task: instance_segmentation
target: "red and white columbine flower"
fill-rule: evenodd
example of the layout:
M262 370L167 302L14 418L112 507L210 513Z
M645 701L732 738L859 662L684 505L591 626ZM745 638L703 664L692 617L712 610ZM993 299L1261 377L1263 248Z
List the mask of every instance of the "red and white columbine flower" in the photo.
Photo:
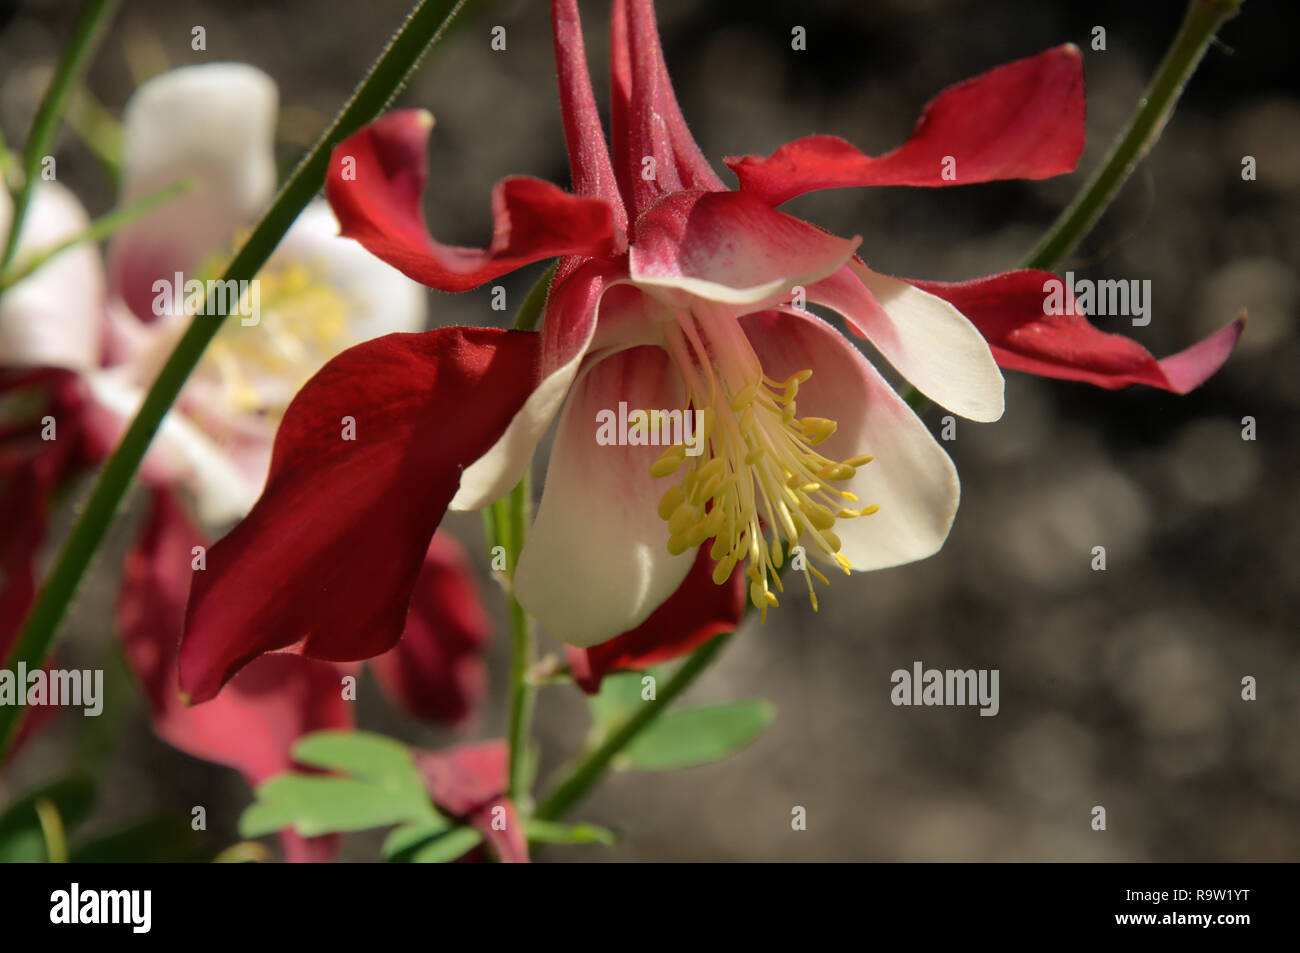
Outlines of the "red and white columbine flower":
M447 508L481 508L514 486L553 421L556 435L539 510L513 580L521 603L559 638L588 649L582 675L696 645L739 607L707 590L745 580L751 601L764 610L776 603L781 584L774 574L796 544L823 566L870 571L923 558L941 547L953 520L960 488L952 463L915 415L851 343L802 307L809 302L833 308L929 399L973 420L995 420L1002 414L1002 366L1113 387L1139 382L1181 393L1199 384L1225 360L1241 328L1237 324L1163 362L1129 340L1100 333L1077 314L1044 314L1043 272L1019 271L954 284L901 280L872 271L858 255L861 238L841 239L773 207L812 189L860 185L936 186L1056 175L1074 169L1084 141L1080 54L1068 45L1005 65L940 93L901 148L875 159L830 136L798 140L769 156L728 160L742 187L729 191L703 157L686 128L666 73L650 0L615 0L612 24L611 152L600 132L574 0L552 0L561 103L575 195L529 177L508 177L493 192L494 234L484 250L444 246L429 236L421 208L430 117L419 110L390 113L346 141L335 151L326 191L345 234L425 285L464 291L536 260L561 257L539 334L462 328L383 338L342 353L302 390L282 423L265 492L247 518L211 552L210 570L195 581L181 653L181 681L197 698L208 697L248 659L292 644L316 658L360 658L382 651L395 639L421 551ZM702 415L709 434L704 454L597 445L594 415L622 403L632 408L691 409ZM354 415L363 434L353 445L336 439L340 415Z
M114 236L106 270L94 245L80 245L60 254L0 297L0 396L45 394L21 420L7 418L0 430L0 513L9 515L0 549L0 660L6 656L34 594L34 568L54 491L64 480L105 457L188 321L217 319L157 305L155 282L215 277L214 267L271 198L275 180L273 144L278 94L272 79L246 64L214 64L168 71L139 88L125 109L121 202L130 203L186 178L194 188ZM310 204L261 273L257 324L229 317L160 432L142 473L151 490L149 516L126 562L116 619L127 657L143 686L159 736L196 757L232 766L254 784L291 767L290 747L302 732L352 726L352 706L342 700L339 667L290 655L259 660L212 703L189 708L178 693L176 655L196 548L210 543L180 502L183 496L206 524L219 524L245 515L266 475L277 421L299 386L333 355L350 345L389 332L418 330L425 324L425 290L338 233L338 223L325 201ZM453 723L467 716L485 688L482 649L490 628L459 547L441 533L421 556L420 577L400 642L373 664L376 677L395 701L417 717ZM75 195L57 183L39 183L25 221L17 261L84 231L90 221ZM320 859L325 842L286 837L286 853L293 859ZM0 189L0 237L7 232L11 212L8 194ZM54 416L56 439L40 439L45 416Z

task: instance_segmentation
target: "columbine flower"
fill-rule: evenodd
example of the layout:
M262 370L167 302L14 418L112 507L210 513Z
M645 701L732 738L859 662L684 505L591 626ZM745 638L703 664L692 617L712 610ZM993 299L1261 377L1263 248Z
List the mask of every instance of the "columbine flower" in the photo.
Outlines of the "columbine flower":
M429 237L421 209L430 116L413 110L386 115L337 148L326 188L344 233L418 281L446 291L467 290L530 262L560 256L540 335L459 328L382 339L342 353L302 390L285 417L265 493L248 516L210 555L216 570L196 579L181 656L182 682L204 698L250 658L292 643L318 658L358 658L384 650L395 637L422 549L447 508L481 508L513 487L552 421L556 434L541 503L513 582L521 603L557 636L579 647L630 637L609 659L585 658L595 679L605 663L652 655L677 595L699 603L702 584L732 586L742 573L751 602L764 611L778 603L782 563L802 556L810 593L823 568L870 571L926 557L943 545L960 491L953 464L916 416L852 344L803 308L808 302L833 308L928 398L972 420L995 420L1002 413L1002 365L1110 386L1139 382L1183 392L1220 366L1240 330L1235 326L1161 363L1137 345L1096 331L1080 316L1044 314L1043 272L1021 271L955 284L905 281L872 271L857 254L863 240L839 238L772 207L810 189L858 185L943 185L1050 176L1073 170L1085 138L1079 51L1067 46L1014 62L949 89L928 106L907 144L877 159L829 136L800 140L765 158L730 159L742 188L728 191L690 137L668 80L649 0L614 2L610 152L600 131L574 0L552 0L561 106L576 196L526 176L504 179L493 193L494 233L486 249L448 247ZM595 415L624 403L631 408L696 411L708 435L704 452L597 444ZM341 414L354 415L367 435L354 447L331 431ZM702 629L675 633L677 646L690 644ZM278 599L249 596L271 588Z
M0 297L0 396L29 404L0 431L0 513L13 513L0 547L0 659L7 654L33 596L33 566L54 489L69 476L104 457L187 322L215 318L184 313L184 295L161 309L155 283L215 276L215 263L270 198L275 179L272 146L277 94L271 79L249 66L220 64L170 71L144 85L126 106L122 202L131 202L185 178L195 188L114 237L107 275L93 246L81 245L59 255ZM240 770L252 785L290 767L289 749L304 731L352 725L336 666L288 654L260 660L209 705L186 707L177 688L176 655L194 551L210 542L186 515L178 495L186 495L207 524L238 518L250 507L268 467L276 424L296 389L338 350L377 335L424 326L424 289L337 234L337 222L325 202L316 202L301 215L259 278L257 323L229 318L160 433L142 474L153 490L146 528L128 556L117 616L126 654L144 687L159 735L184 751ZM440 533L422 553L420 576L402 640L374 665L377 678L398 704L415 716L450 723L464 718L484 692L482 648L490 629L458 546ZM55 183L38 186L20 244L19 259L83 231L89 220L73 195ZM319 857L320 845L286 837L286 852L293 858ZM41 441L42 419L54 417L57 438ZM0 235L8 226L8 195L0 191Z

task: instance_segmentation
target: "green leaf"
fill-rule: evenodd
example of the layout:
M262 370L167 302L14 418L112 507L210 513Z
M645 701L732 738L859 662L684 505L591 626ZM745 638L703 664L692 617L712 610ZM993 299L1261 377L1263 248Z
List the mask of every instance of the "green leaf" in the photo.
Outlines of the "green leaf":
M749 744L769 725L774 715L771 705L762 699L668 711L630 744L616 762L618 768L642 770L672 770L705 764L724 758Z
M478 845L482 839L480 832L472 827L462 826L434 836L431 840L413 852L410 862L419 863L442 863L454 861Z
M450 824L441 818L434 822L403 824L392 831L385 840L381 852L385 859L391 861L409 861L417 848L450 829Z
M582 823L571 825L529 817L525 822L526 837L530 842L539 843L569 845L595 843L611 846L618 840L613 832L597 825Z
M305 837L401 824L416 824L440 829L447 826L430 801L421 778L407 748L395 740L373 733L328 731L305 736L294 746L294 758L302 763L350 775L283 774L267 781L257 788L257 801L246 810L240 820L240 835L249 839L291 827Z
M14 803L0 818L0 863L17 862L46 862L47 856L45 841L35 803L42 799L48 800L57 811L65 829L70 830L87 816L94 801L93 786L89 780L81 778L68 778L43 787Z
M663 678L664 668L660 666L641 672L621 672L607 676L602 680L599 694L587 698L595 732L600 736L623 722L634 712L647 702L643 697L643 679L647 676L654 677L658 681Z
M367 732L321 731L303 736L294 746L292 754L296 761L317 767L342 772L391 790L415 790L423 794L424 787L407 747L398 741L383 735Z

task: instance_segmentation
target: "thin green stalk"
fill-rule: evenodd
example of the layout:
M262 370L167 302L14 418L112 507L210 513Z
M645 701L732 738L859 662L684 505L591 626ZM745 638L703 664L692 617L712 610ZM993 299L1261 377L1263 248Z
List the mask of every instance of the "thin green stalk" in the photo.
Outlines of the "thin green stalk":
M503 546L507 555L506 572L510 583L508 605L512 650L509 677L509 707L507 737L509 748L508 792L517 802L527 797L532 764L530 746L532 719L536 698L537 687L529 677L535 654L534 624L513 593L513 577L527 532L530 500L529 475L526 471L523 477L506 499L493 504L485 514L490 544ZM521 306L514 323L515 330L533 330L541 317L550 285L556 270L553 264L533 286Z
M15 169L15 159L7 144L2 127L0 127L0 187L10 192L10 181Z
M185 179L129 205L113 210L94 220L85 230L36 253L6 272L0 272L0 293L27 277L60 253L81 243L100 243L118 230L193 188L193 183Z
M527 676L534 661L535 635L533 623L513 593L513 574L526 532L529 498L529 481L527 472L508 497L506 518L509 524L510 552L508 566L511 582L509 613L512 652L510 670L510 693L508 725L509 761L508 793L517 801L527 796L531 772L530 741L533 711L535 706L536 688Z
M616 756L635 738L658 719L668 706L704 672L734 636L734 632L717 636L691 654L656 694L656 698L638 707L634 714L577 763L573 769L540 804L534 816L546 820L557 819L581 801L600 780Z
M43 159L49 152L71 93L80 81L120 0L89 0L69 44L65 49L54 76L36 113L24 148L23 165L23 180L14 199L13 217L3 253L0 257L0 273L8 268L16 251L20 232L35 184L39 177Z
M115 188L120 179L124 133L121 125L83 84L75 91L66 114L68 124L95 156Z
M66 832L61 816L53 801L45 797L37 798L34 805L45 846L47 863L66 863L68 859Z
M1051 269L1056 266L1094 224L1135 166L1152 149L1190 76L1196 68L1216 30L1237 11L1243 0L1191 0L1185 19L1133 119L1103 165L1056 222L1022 267ZM615 757L659 716L666 706L698 678L731 638L730 634L715 638L689 656L655 700L647 704L592 751L579 760L536 810L537 818L557 819L580 801L603 776ZM915 388L909 388L903 397L918 412L927 401Z
M225 320L225 313L195 319L177 344L150 389L123 439L104 467L78 521L64 543L24 625L10 659L11 666L23 661L32 670L41 664L53 644L58 627L155 434L204 351ZM272 204L222 276L223 281L252 280L296 218L323 185L332 148L377 115L399 91L430 45L439 39L467 0L420 0L347 103L287 179ZM0 706L0 755L12 737L19 707Z
M1092 228L1140 162L1157 142L1181 95L1219 27L1237 12L1243 0L1190 0L1184 19L1162 62L1125 130L1116 141L1105 161L1072 202L1060 215L1036 247L1023 261L1022 267L1049 270L1058 266Z

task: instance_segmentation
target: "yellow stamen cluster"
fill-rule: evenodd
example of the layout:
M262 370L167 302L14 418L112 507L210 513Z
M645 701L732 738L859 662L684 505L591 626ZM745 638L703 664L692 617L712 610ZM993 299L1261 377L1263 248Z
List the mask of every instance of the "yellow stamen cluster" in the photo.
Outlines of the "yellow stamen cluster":
M204 358L217 372L228 407L238 413L260 413L279 420L293 395L324 363L354 342L348 334L349 303L311 267L298 263L264 270L259 276L260 319L257 325L245 326L236 318L227 319Z
M746 560L750 600L763 613L779 604L776 593L784 592L778 571L802 539L848 574L852 564L841 552L841 541L833 531L836 521L875 513L878 507L846 508L844 503L858 503L856 495L830 485L849 480L873 458L868 453L837 462L812 449L835 433L836 422L822 417L796 417L798 387L812 376L811 370L803 370L782 381L775 381L760 372L734 393L722 376L710 379L717 389L713 403L697 410L697 425L704 429L702 454L688 458L683 444L670 447L651 465L651 476L665 478L686 467L681 483L665 491L657 510L669 528L668 552L679 555L713 538L710 556L717 561L713 578L721 586L741 560ZM809 572L826 585L827 579L810 563L806 550L802 566L814 611L818 604ZM690 388L699 409L699 388Z

